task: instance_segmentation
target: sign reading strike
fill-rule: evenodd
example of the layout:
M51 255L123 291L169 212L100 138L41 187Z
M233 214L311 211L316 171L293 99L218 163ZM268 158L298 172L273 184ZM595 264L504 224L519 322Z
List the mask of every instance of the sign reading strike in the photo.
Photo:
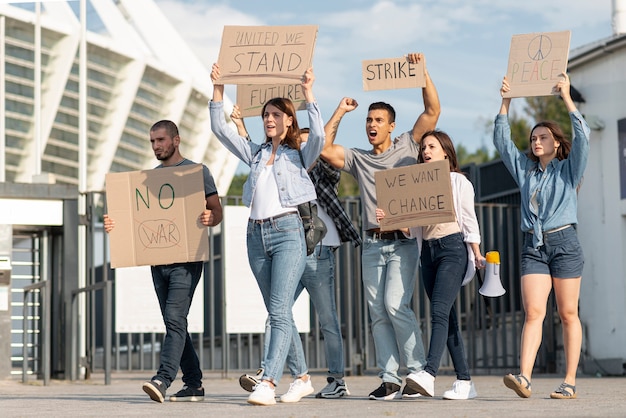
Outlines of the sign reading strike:
M311 66L313 53L317 35L318 25L302 25L300 26L225 26L222 37L222 41L218 59L221 75L219 82L226 84L292 84L300 81L307 69Z
M362 61L362 71L363 87L364 91L409 88L425 87L425 65L423 59L418 63L410 63L406 57Z
M189 165L120 173L107 173L106 178L106 190L108 214L115 222L115 228L109 233L111 262L111 268L147 265L159 265L179 262L200 261L208 261L208 231L199 218L206 205L204 190L203 169L201 164Z
M306 109L306 102L301 83L296 84L270 85L243 85L241 84L237 86L237 103L241 111L242 117L256 116L260 116L262 109L266 102L273 98L280 97L290 99L293 103L296 110L302 110Z
M422 226L455 221L452 195L449 162L446 160L419 164L375 172L375 179L377 205L385 211L385 218L381 221L380 228L382 232L407 227Z
M509 55L507 74L511 89L504 97L519 97L546 96L554 94L553 88L559 80L561 74L567 70L571 32L566 30L561 32L537 33L518 35L512 37Z

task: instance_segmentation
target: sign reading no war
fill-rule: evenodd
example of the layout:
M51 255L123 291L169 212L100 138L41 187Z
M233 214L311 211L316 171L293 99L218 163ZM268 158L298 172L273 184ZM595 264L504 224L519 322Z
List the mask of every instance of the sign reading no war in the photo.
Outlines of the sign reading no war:
M379 171L375 173L375 181L377 205L385 211L385 218L381 220L380 229L386 231L415 226L422 226L455 221L452 195L449 164L448 160L425 163Z
M204 190L203 169L201 164L196 164L147 170L117 173L107 173L106 178L106 191L108 214L115 222L115 228L109 234L111 261L111 268L147 265L158 265L192 261L208 261L208 230L198 219L206 205Z
M559 79L561 74L566 71L568 61L571 31L567 31L557 32L535 33L512 36L507 73L511 89L504 97L519 97L546 96L554 94L553 89Z
M222 75L218 81L225 84L290 84L301 81L302 77L311 64L318 29L317 25L303 25L299 26L224 26L218 61Z

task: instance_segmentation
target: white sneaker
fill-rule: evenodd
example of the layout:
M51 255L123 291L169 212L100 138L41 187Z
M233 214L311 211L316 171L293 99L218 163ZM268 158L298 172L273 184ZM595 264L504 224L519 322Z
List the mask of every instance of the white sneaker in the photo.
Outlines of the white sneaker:
M474 385L472 381L462 380L456 380L453 384L452 389L444 392L443 399L457 400L461 400L472 399L478 396Z
M424 396L430 397L434 397L434 385L435 377L423 370L422 370L417 373L411 373L407 376L406 381L406 386L407 386L414 391Z
M299 378L295 379L293 383L291 383L288 391L280 397L280 401L284 403L292 403L299 402L302 397L312 394L314 391L313 385L312 387L310 376L307 382Z
M255 386L253 392L249 396L247 402L254 405L260 405L265 406L272 405L276 404L275 395L275 389L271 387L268 382L263 381Z

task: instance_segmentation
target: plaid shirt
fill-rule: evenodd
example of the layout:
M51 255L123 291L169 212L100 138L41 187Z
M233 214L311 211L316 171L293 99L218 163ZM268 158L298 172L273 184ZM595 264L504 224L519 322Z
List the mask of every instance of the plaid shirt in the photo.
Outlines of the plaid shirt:
M341 174L340 170L336 169L323 160L318 158L317 162L309 172L309 175L315 187L317 195L317 201L328 214L331 218L336 226L342 242L352 242L355 247L363 243L359 233L345 211L338 198L337 189Z

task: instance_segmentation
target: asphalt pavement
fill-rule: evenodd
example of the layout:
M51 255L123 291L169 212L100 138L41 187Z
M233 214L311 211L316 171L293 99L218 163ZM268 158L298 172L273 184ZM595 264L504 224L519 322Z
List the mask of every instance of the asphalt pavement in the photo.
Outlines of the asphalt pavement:
M85 416L89 417L112 416L125 417L140 416L229 417L386 417L422 416L434 417L626 417L626 377L601 377L579 376L577 380L577 400L553 400L548 396L561 382L562 377L554 375L533 376L531 397L527 399L520 398L504 386L501 375L472 377L479 395L475 399L462 401L442 400L441 395L450 388L455 378L449 375L439 376L435 383L435 397L412 400L372 401L367 395L381 383L377 376L347 376L346 380L351 396L340 399L316 399L313 394L294 404L277 404L273 406L252 406L246 402L248 393L239 388L237 372L224 377L221 373L207 372L204 379L205 397L204 402L170 402L158 403L151 401L141 388L142 383L151 377L152 373L124 372L113 372L110 385L104 385L104 375L95 374L88 380L73 381L52 380L48 386L31 376L26 384L17 378L0 380L0 417L30 417ZM325 374L312 374L313 384L317 391L325 385ZM289 377L285 375L277 389L277 396L288 390ZM182 383L178 378L168 391L168 395L181 389Z

